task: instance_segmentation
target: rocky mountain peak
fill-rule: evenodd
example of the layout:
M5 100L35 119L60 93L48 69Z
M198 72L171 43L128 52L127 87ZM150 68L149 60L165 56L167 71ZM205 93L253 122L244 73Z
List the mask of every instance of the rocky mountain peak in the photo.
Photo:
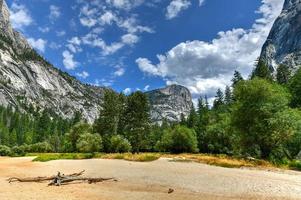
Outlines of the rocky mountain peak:
M186 117L188 116L193 105L192 101L192 97L190 91L186 87L178 85L171 85L164 88L158 89L151 91L147 92L150 101L151 107L151 118L153 122L161 123L165 119L172 122L180 121L182 113Z

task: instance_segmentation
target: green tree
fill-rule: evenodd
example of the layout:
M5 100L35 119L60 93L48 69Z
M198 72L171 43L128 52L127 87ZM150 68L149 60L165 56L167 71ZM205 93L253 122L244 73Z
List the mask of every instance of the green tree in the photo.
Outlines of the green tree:
M92 134L87 132L81 135L80 136L77 142L76 147L79 152L87 153L100 152L102 149L102 140L100 135L98 134Z
M287 84L291 76L291 73L288 67L288 66L281 64L280 64L277 69L277 71L276 78L278 83L281 84Z
M127 138L130 142L132 146L132 148L134 152L138 152L144 149L146 149L147 140L150 130L150 114L149 116L150 108L148 98L145 94L139 91L132 93L129 97L128 95L127 102L125 112L125 126L124 130Z
M112 90L106 90L105 92L103 101L100 106L101 108L99 116L94 125L94 131L100 134L102 137L104 141L104 148L106 152L108 149L109 140L112 135L116 135L118 130L118 126L120 117L121 106L122 106L119 98L119 94L115 92Z
M244 80L240 72L239 72L235 70L232 80L232 87L235 87L239 82Z
M85 134L86 133L91 133L92 131L91 126L89 124L85 123L76 123L78 124L74 125L66 135L68 142L70 142L71 147L70 151L75 152L77 148L77 143L81 135Z
M213 107L214 109L218 109L220 106L224 105L224 95L222 91L220 90L222 89L218 89L216 94L215 99L213 103Z
M294 133L297 115L296 114L292 115L288 114L293 112L288 107L290 96L286 89L276 84L260 79L256 78L252 80L242 82L234 89L234 93L236 101L234 106L234 110L232 114L232 122L235 129L240 133L241 137L242 147L245 153L251 154L253 156L267 158L271 156L274 150L280 147L288 141Z
M264 60L260 59L259 59L255 68L252 73L251 79L253 79L257 77L260 78L265 79L270 81L273 80L272 74L270 69L269 67Z
M301 67L290 80L288 86L289 89L291 93L292 97L291 101L291 105L292 107L296 107L300 108L301 106Z
M196 111L195 110L194 106L192 105L189 116L188 115L187 123L187 127L190 128L196 129L198 121L198 116Z
M117 153L130 152L132 148L130 143L127 139L120 135L115 135L111 137L110 142L110 152L113 153Z
M197 141L196 135L195 131L184 126L177 125L176 127L170 129L166 129L160 141L159 140L155 148L159 151L177 153L184 153L182 152L190 153L194 153L198 152Z
M231 104L233 100L232 93L232 92L229 86L226 86L225 90L225 94L224 101L226 105L227 105Z

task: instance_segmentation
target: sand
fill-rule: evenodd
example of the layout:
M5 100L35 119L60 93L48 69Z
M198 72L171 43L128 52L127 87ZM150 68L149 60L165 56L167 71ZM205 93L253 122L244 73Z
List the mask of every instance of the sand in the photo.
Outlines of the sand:
M156 161L146 163L117 160L89 159L91 160L60 160L45 162L32 162L33 157L13 158L8 158L2 157L0 160L0 200L51 200L55 199L60 200L146 200L154 199L159 200L178 200L183 199L188 200L203 199L216 200L226 199L301 199L301 173L290 171L269 171L249 169L234 169L211 166L197 163L174 162L166 158L162 158ZM47 176L55 174L59 171L66 173L71 173L83 170L86 170L85 176L115 177L119 182L112 181L94 184L79 183L67 185L59 187L48 187L46 183L8 183L6 179L13 176L25 177L40 176ZM168 188L173 188L175 192L168 194Z

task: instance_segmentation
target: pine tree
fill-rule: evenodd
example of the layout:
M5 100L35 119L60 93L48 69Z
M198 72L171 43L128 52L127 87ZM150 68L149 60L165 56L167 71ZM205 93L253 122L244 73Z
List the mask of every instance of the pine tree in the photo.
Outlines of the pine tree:
M127 103L125 111L125 128L124 128L127 139L129 140L132 146L133 152L137 153L146 148L145 145L148 137L150 126L150 114L149 116L150 108L148 98L145 94L139 91L131 94L127 99Z
M287 84L291 76L291 73L288 67L288 66L282 64L278 66L277 71L276 78L278 83L281 84Z
M273 78L271 72L271 71L268 66L265 62L264 60L260 59L259 59L255 68L252 73L251 79L254 79L256 77L265 79L270 81L274 79Z
M197 113L195 110L194 106L193 105L190 111L190 113L187 120L187 127L189 128L193 128L195 129L197 125L198 118Z
M109 150L109 141L111 136L117 134L120 116L122 106L120 101L119 94L111 90L106 90L104 96L103 102L100 105L101 108L99 116L94 125L94 131L98 133L102 136L104 144L104 150L107 151Z
M218 89L217 91L213 105L213 108L216 109L220 107L220 106L224 104L224 95L222 91L220 90L222 89Z
M226 86L225 90L225 94L224 101L226 105L227 105L231 104L233 100L232 93L232 92L229 86Z
M197 132L198 144L200 150L203 151L204 151L205 147L205 139L207 126L209 125L209 107L206 95L204 101L202 97L199 98L198 103L198 111L197 111L199 119L198 117L197 129L196 132Z
M236 83L240 83L239 82L244 80L241 74L239 74L241 73L235 70L232 80L232 87L234 87L238 84Z

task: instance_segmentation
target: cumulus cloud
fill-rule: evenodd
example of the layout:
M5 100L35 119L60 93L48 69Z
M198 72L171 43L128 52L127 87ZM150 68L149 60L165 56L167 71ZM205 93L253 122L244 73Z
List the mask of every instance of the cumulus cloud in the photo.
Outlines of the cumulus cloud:
M62 53L63 59L63 63L66 69L71 70L75 69L78 65L79 64L78 62L74 60L74 55L72 54L67 50L66 50Z
M82 78L85 79L88 77L89 77L89 73L85 71L83 71L79 73L76 73L77 76Z
M125 71L125 69L123 68L118 68L113 74L115 77L119 77L124 75Z
M127 88L123 90L123 92L125 95L129 95L132 91L132 89L131 88Z
M10 20L14 28L23 30L23 28L32 24L33 20L28 10L24 5L18 4L14 2L11 7L10 10Z
M168 19L172 19L176 17L177 17L180 12L188 8L191 4L192 3L188 0L172 0L168 6L167 8L166 17Z
M49 19L53 21L57 19L61 16L60 8L54 5L50 5L49 9L50 9Z
M158 63L154 65L148 58L138 58L136 62L140 70L151 75L163 77L167 82L167 84L176 83L184 85L188 87L194 95L203 95L207 94L210 97L214 96L215 91L219 88L223 88L230 83L234 70L239 70L245 77L250 74L255 61L260 54L261 48L266 39L274 21L279 14L283 4L283 0L262 0L262 4L258 11L262 16L254 22L253 27L247 30L239 28L226 31L219 32L218 37L210 42L198 41L200 40L182 42L171 49L163 55L157 55Z
M36 49L42 52L45 52L45 48L46 48L47 41L40 38L36 40L33 38L28 38L28 41L31 46Z

